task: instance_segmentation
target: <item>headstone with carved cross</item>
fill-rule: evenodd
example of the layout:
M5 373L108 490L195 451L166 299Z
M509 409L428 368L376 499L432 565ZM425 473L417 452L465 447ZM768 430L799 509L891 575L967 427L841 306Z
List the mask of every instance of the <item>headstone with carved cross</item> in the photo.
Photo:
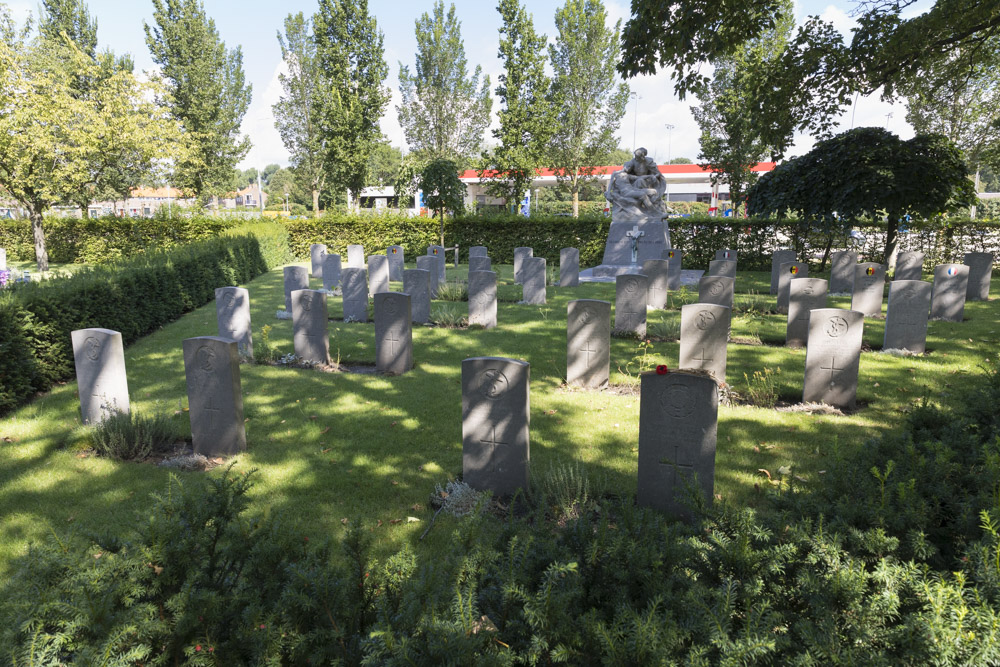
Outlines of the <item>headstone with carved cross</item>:
M907 251L899 253L896 262L893 280L897 280L918 281L922 280L922 275L923 265L925 257L924 253L917 251Z
M605 386L609 383L610 355L611 306L608 301L586 299L569 301L567 312L567 384L595 388Z
M285 310L291 313L291 292L295 290L305 289L309 289L309 276L308 272L304 267L298 266L285 266L283 270L285 302Z
M818 278L794 278L789 283L789 303L786 330L786 347L806 347L808 342L810 311L826 307L828 281Z
M413 360L411 299L409 294L397 292L384 292L375 295L374 302L376 371L392 375L400 375L410 370L413 366Z
M343 315L345 322L368 322L368 308L369 294L365 269L349 267L343 269L341 274Z
M399 245L390 245L386 251L386 255L388 262L389 280L395 282L402 282L404 279L404 248Z
M624 274L616 277L616 295L614 329L615 333L631 333L643 338L646 334L647 314L646 306L648 287L648 280L646 276L641 274Z
M699 280L698 301L701 303L710 303L732 308L734 299L734 289L735 279L724 276L702 276Z
M804 262L793 261L782 263L779 269L777 300L777 312L783 314L788 314L789 287L791 279L808 277L808 265Z
M530 257L523 261L522 269L523 303L533 305L546 305L546 278L547 274L546 259L541 257Z
M437 273L438 282L442 284L446 282L446 265L445 248L440 245L429 245L427 248L427 255L437 259L438 275Z
M689 501L689 488L711 505L714 497L714 477L718 414L718 385L711 377L682 372L672 372L662 375L648 371L641 376L638 456L637 501L639 505L663 511L687 520L692 518Z
M323 259L323 275L322 280L324 289L331 292L340 285L341 273L341 255L334 253L326 253Z
M365 257L363 245L357 244L351 244L347 246L347 267L354 268L365 268Z
M479 256L485 257L488 256L488 250L486 246L471 246L469 249L469 258Z
M437 297L439 285L439 261L437 257L430 255L416 257L417 269L428 270L430 279L429 287L430 295L432 299Z
M855 265L855 271L854 286L851 305L851 309L862 313L867 317L874 317L881 316L886 272L884 265L876 263L860 263Z
M533 257L533 249L529 247L516 247L514 251L514 279L516 284L521 284L523 280L522 275L523 264L525 260Z
M524 361L495 357L478 357L462 360L462 400L463 480L477 490L490 490L496 495L507 496L519 489L527 489L529 461L529 385L530 365Z
M469 259L468 269L470 273L474 271L492 271L491 260L488 256L483 255L481 256L471 256Z
M579 273L580 269L579 250L576 248L562 248L560 252L560 274L559 287L575 287L579 285Z
M794 262L796 258L795 250L783 249L772 251L770 290L770 295L777 295L778 291L779 274L781 264L788 262Z
M697 369L709 372L719 382L726 382L727 346L731 317L731 309L725 306L707 303L685 304L681 309L681 325L678 367L682 369Z
M944 264L935 266L930 317L946 321L961 322L964 318L964 308L968 288L969 266L962 264Z
M375 294L390 291L389 286L389 265L388 258L384 255L373 255L368 257L368 272L369 294L373 298Z
M113 412L129 413L130 407L122 337L119 332L101 328L87 328L70 332L74 357L81 411L81 419L84 424L96 424Z
M469 273L468 290L469 325L479 325L487 329L497 327L497 273L490 271L473 271Z
M208 457L232 456L246 450L246 443L238 348L234 340L214 336L187 338L183 342L183 351L193 449L195 453Z
M405 269L403 280L403 292L410 295L411 301L411 314L413 322L425 323L430 321L430 271L423 269Z
M670 273L670 260L658 259L644 261L642 265L642 274L646 275L648 280L647 295L647 307L661 309L665 308L669 291Z
M717 259L709 262L709 268L706 276L721 276L733 278L735 281L737 264L734 260Z
M253 354L249 293L247 289L238 287L224 287L215 289L215 298L218 333L220 337L236 340L241 357L252 358Z
M894 280L890 285L886 317L883 350L896 349L907 350L916 354L923 354L926 350L926 337L931 299L932 287L930 283L922 281Z
M829 286L830 293L836 295L851 294L854 289L855 268L858 261L858 254L853 251L837 251L830 254L831 266L831 274Z
M809 333L805 365L803 401L823 403L840 408L851 409L855 407L864 319L864 315L858 311L826 308L812 310L810 314Z
M678 249L668 248L663 251L662 259L669 261L667 289L673 291L680 290L681 286L681 277L683 252Z
M325 293L317 290L297 290L292 293L293 344L295 354L304 360L324 364L329 363L328 307Z
M969 252L964 255L963 263L970 267L967 291L967 300L974 301L985 301L989 300L989 294L994 257L992 253L982 252Z
M327 246L323 244L310 244L310 251L311 267L310 269L311 275L318 278L322 278L322 262L327 250Z

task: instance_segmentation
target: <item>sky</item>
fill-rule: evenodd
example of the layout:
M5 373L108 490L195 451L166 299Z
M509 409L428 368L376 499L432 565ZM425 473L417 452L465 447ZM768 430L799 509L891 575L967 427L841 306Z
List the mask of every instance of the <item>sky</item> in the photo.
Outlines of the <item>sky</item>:
M288 164L288 155L275 129L271 107L282 95L278 75L284 71L277 36L288 13L316 13L317 0L287 0L280 2L204 0L205 11L215 22L219 35L229 48L241 47L246 80L252 84L252 101L241 127L254 143L241 168L262 167L271 163ZM622 148L646 147L656 162L665 163L671 157L686 157L697 161L699 130L689 109L697 99L679 100L674 93L669 70L660 70L656 75L635 77L628 82L638 97L628 107L618 134ZM369 0L369 7L384 35L385 57L391 71L387 80L393 96L380 125L390 144L402 147L403 137L395 110L400 100L398 76L400 62L414 67L416 44L414 22L422 13L430 13L434 0ZM155 70L145 39L143 23L152 23L152 0L88 0L89 13L97 19L99 47L132 54L137 70ZM480 64L494 87L502 68L498 55L500 18L492 2L477 0L455 0L470 70ZM877 94L861 98L840 117L840 129L875 125L885 127L905 139L913 136L913 130L905 121L905 104L883 102ZM818 14L850 38L852 0L795 0L796 20ZM554 40L554 13L565 0L528 0L536 30ZM628 0L605 0L610 25L631 15ZM6 4L20 23L39 10L36 1L15 0ZM815 141L807 135L797 135L788 157L806 153ZM931 0L923 0L909 12L920 12ZM499 103L493 100L494 124Z

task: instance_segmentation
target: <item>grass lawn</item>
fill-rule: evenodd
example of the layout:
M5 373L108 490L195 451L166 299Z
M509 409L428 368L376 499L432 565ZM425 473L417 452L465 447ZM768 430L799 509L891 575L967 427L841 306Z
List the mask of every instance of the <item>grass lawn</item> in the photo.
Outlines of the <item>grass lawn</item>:
M491 331L417 327L413 330L415 369L399 378L245 365L241 369L249 451L237 457L236 470L260 469L252 512L283 514L298 522L305 536L339 535L344 518L372 528L377 550L385 554L409 543L423 556L448 547L451 534L445 514L423 542L417 541L433 515L426 505L435 485L461 474L461 361L466 357L492 355L524 359L531 363L531 466L536 474L560 462L580 461L593 483L605 492L635 493L639 404L637 374L658 364L677 366L678 342L612 339L612 388L593 392L564 388L566 303L574 298L614 299L614 284L585 284L575 288L549 287L546 306L516 305L520 288L512 284L512 266L500 266L499 327ZM899 423L909 406L926 399L945 403L997 348L1000 301L967 303L964 323L931 322L927 356L903 359L866 350L861 356L857 412L846 416L793 413L746 406L722 406L719 415L716 491L726 502L762 506L768 501L756 486L785 465L808 485L819 478L832 449L862 447L867 439ZM12 559L26 552L29 543L73 529L121 532L150 506L149 493L166 492L170 471L146 464L120 463L80 453L76 384L70 381L0 421L0 577L9 573ZM776 371L779 399L793 403L800 399L806 351L783 349L785 316L763 313L762 304L773 304L767 273L744 272L737 277L737 304L747 308L733 316L732 335L740 340L760 339L764 345L729 344L727 379L737 392L745 393L745 377L766 367ZM167 411L188 432L181 341L187 337L216 334L214 304L210 303L125 349L133 409ZM272 325L271 342L282 352L292 352L292 322L274 317L283 304L282 272L279 268L246 285L250 291L255 343L264 324ZM374 364L374 325L330 321L331 355L347 366ZM648 313L652 332L667 330L679 319L679 306L695 297L686 291L672 295L670 309ZM864 344L879 350L885 322L871 318L865 322ZM329 298L331 318L342 318L340 298ZM450 280L466 278L465 266L448 270ZM466 312L466 303L435 303L432 309L443 306ZM829 306L849 308L849 298L832 298ZM175 473L183 478L206 473Z

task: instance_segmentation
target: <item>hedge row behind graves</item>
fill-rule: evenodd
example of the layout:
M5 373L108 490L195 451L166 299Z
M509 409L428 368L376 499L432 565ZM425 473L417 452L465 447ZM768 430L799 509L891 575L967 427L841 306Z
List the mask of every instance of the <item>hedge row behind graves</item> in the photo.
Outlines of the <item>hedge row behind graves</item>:
M75 329L98 327L120 331L126 345L159 327L212 300L217 287L243 283L289 260L287 231L280 224L268 223L236 228L220 236L169 251L145 253L132 260L79 271L72 276L17 286L0 294L0 415L26 401L36 392L47 390L56 382L72 378L75 372L70 334Z

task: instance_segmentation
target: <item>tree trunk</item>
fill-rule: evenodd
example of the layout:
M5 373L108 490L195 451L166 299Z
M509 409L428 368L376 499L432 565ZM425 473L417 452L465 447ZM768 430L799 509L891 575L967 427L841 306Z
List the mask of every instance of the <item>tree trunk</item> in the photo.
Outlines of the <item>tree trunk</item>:
M575 168L574 175L572 193L572 215L575 219L579 217L579 184L578 180L579 176L579 170Z
M312 196L314 215L316 218L320 217L319 202L319 190L314 188L312 191Z
M45 240L43 226L43 217L41 212L37 211L33 208L29 208L29 216L32 226L36 259L38 269L41 273L49 270L49 261L45 245Z
M833 240L833 234L828 235L828 239L821 262L820 269L821 273L824 270L831 251Z
M444 246L444 209L441 207L438 211L439 216L440 236L440 244L443 248Z
M978 166L977 166L974 183L974 189L975 187L977 202L980 183L980 170ZM973 204L970 208L970 218L974 220L977 216L977 205Z
M898 242L897 234L898 226L898 217L894 214L889 214L886 226L886 241L884 253L884 262L888 271L894 263Z

